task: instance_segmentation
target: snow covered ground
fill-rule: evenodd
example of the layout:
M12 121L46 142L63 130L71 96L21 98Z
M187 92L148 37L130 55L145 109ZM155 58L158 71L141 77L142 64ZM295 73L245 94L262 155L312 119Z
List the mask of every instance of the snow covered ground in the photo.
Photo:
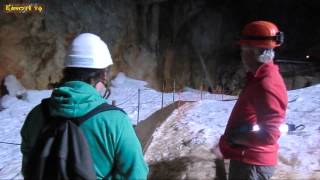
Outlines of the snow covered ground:
M213 179L217 177L217 172L213 170L218 165L214 163L215 156L210 153L210 148L217 144L220 136L223 132L235 101L223 101L210 99L194 102L183 106L175 111L167 120L154 134L154 139L145 155L147 160L153 169L151 173L156 171L161 172L162 177L155 173L156 178L181 179ZM279 141L280 146L279 157L279 164L275 173L272 179L292 179L296 180L315 179L320 179L320 95L320 85L317 85L303 89L289 91L289 101L286 122L297 125L301 124L305 124L305 129L292 132L282 135ZM179 168L171 166L178 166ZM210 164L207 160L210 160Z
M320 85L314 86L302 89L289 91L289 103L287 113L286 122L295 124L297 125L304 124L306 128L300 131L291 132L282 135L279 142L280 146L280 152L279 157L280 163L287 167L287 171L292 171L298 174L303 174L308 175L320 171L320 92ZM198 142L212 145L216 144L225 127L227 118L230 113L235 101L229 102L221 102L213 100L204 100L196 103L192 109L187 112L187 116L181 121L188 124L192 132L198 132L202 130L195 140Z
M154 136L154 140L146 154L146 160L151 164L160 161L169 160L177 157L181 157L172 168L172 171L181 170L181 167L175 167L175 165L181 165L181 161L191 161L193 165L185 170L190 172L198 171L195 176L189 173L178 178L192 178L213 177L214 156L207 150L217 143L218 139L223 132L230 113L235 102L236 97L225 96L206 93L201 94L198 90L186 89L184 92L176 93L174 99L179 100L195 101L195 102L184 105L172 113L168 120L157 131ZM289 91L289 104L286 121L290 123L299 124L303 124L306 126L304 130L289 134L283 135L280 140L279 166L274 179L320 179L320 85L316 85L308 88L291 91ZM133 124L145 119L154 112L161 108L162 104L162 94L147 87L146 82L131 79L124 76L121 72L112 83L112 93L109 99L110 101L115 100L117 105L127 111L132 120ZM41 91L29 90L25 100L20 100L14 97L6 96L1 99L1 105L4 109L0 111L0 141L19 144L21 141L19 131L28 112L44 98L50 96L51 92L50 90ZM0 143L0 179L20 179L22 175L19 175L21 160L20 145ZM163 93L163 107L173 102L173 93ZM140 101L139 114L138 112L138 89L141 89ZM169 166L170 161L166 161L164 165ZM198 156L200 154L204 155L202 157Z

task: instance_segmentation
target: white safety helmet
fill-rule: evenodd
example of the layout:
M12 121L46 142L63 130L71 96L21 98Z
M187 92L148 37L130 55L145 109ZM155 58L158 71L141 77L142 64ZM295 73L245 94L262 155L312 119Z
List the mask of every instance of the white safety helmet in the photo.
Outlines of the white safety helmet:
M89 33L82 33L75 38L72 43L68 53L66 57L65 63L65 67L89 68L98 69L103 69L112 64L113 64L113 62L108 48L106 44L106 43L103 42L99 36Z

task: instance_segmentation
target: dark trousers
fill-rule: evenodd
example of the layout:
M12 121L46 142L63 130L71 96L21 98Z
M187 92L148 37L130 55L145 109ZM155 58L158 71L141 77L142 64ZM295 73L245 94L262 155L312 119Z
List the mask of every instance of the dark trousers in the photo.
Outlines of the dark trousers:
M229 180L268 180L271 178L275 171L275 166L264 166L247 164L239 161L234 160L230 160L229 173Z

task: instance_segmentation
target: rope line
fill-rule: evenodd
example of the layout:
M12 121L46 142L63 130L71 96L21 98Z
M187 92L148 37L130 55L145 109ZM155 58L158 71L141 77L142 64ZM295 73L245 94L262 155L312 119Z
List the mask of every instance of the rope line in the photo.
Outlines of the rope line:
M20 145L22 144L9 142L0 141L0 144L5 144L16 145Z

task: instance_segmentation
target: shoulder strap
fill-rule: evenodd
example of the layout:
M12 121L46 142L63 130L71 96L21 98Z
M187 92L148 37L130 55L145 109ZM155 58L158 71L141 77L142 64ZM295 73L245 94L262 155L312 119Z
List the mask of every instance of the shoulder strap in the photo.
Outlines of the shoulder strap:
M45 117L49 117L50 116L49 111L49 107L48 107L50 99L51 98L46 98L42 100L41 103L41 108L42 112Z
M106 103L102 103L102 104L98 106L83 116L76 118L75 119L75 123L78 125L82 124L85 121L91 117L101 112L112 110L117 110L121 111L126 114L126 112L122 109L112 105Z
M67 118L69 119L73 121L73 122L79 126L80 125L85 121L91 117L101 112L112 110L117 110L121 111L126 114L126 112L122 109L112 105L106 103L102 103L102 104L96 107L92 110L83 116L75 118ZM41 107L44 114L44 116L49 117L49 109L48 105L50 100L50 98L45 98L47 99L43 99L41 103Z

